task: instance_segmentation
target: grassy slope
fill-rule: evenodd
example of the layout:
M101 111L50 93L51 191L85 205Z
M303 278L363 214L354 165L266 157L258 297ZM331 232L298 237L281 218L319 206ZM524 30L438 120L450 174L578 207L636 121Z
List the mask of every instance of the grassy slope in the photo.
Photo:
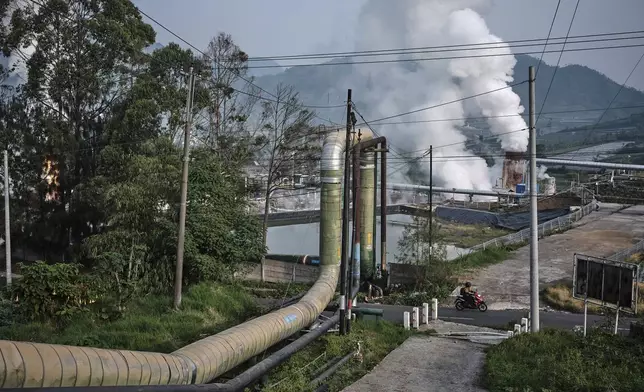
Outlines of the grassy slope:
M445 242L461 248L469 248L495 238L509 234L511 231L480 225L468 225L451 222L445 222L441 221L439 230L444 239Z
M265 392L291 392L310 391L314 389L309 384L332 358L344 356L357 348L360 341L360 358L353 358L339 369L335 374L325 381L329 386L329 391L339 391L362 377L372 369L390 352L405 341L413 333L388 322L359 321L352 323L351 334L344 336L333 334L326 335L295 355L271 374Z
M589 391L609 391L620 392L644 390L644 345L642 341L607 334L602 332L594 331L585 339L581 336L565 331L546 330L535 334L524 334L508 340L488 350L485 368L485 383L490 392L527 392L560 391L574 392Z
M190 288L183 298L182 310L172 311L172 298L168 296L147 296L137 300L130 305L124 317L115 321L96 320L89 314L76 316L69 325L60 327L47 323L34 322L0 327L0 335L1 339L98 347L102 348L125 349L161 352L171 352L201 338L214 334L258 314L259 310L252 296L240 288L229 286L214 286L210 284L201 284Z

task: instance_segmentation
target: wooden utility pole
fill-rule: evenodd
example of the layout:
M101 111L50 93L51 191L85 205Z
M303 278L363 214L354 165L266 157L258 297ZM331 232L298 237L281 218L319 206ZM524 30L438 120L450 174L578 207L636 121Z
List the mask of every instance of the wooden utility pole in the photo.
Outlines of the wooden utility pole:
M530 229L530 306L531 332L538 332L540 327L539 312L539 297L538 244L538 219L537 188L536 149L535 93L535 76L534 67L530 65L529 70L529 135L530 157L530 210L531 214Z
M194 90L194 84L195 80L192 67L189 76L187 101L186 102L186 121L184 135L183 168L182 173L181 194L177 254L175 277L174 308L177 309L181 306L182 296L183 262L185 239L185 230L187 202L188 174L188 170L190 155L190 134L192 123L192 110Z
M5 240L6 274L6 285L10 286L12 282L12 272L11 253L10 212L9 183L9 179L10 175L9 171L8 154L8 150L4 150L4 190L5 212Z

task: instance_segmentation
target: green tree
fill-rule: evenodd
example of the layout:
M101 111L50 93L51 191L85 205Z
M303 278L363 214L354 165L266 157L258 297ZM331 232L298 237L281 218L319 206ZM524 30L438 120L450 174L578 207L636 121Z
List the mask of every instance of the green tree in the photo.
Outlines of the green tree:
M23 6L2 9L10 22L3 48L5 53L25 58L28 79L21 93L30 118L20 131L31 133L31 143L21 146L22 154L39 156L42 161L49 161L58 175L57 197L52 201L40 199L39 206L41 212L39 219L30 223L36 226L34 232L48 233L52 239L41 238L56 254L67 248L70 241L77 244L94 231L97 211L93 211L73 193L77 187L87 183L97 172L105 128L112 105L121 98L132 78L132 65L142 61L142 49L154 42L155 34L151 27L143 22L135 6L128 0L97 0L89 2L66 0L42 0L37 7L32 3ZM33 46L33 54L27 58L22 48ZM29 185L36 189L38 181Z

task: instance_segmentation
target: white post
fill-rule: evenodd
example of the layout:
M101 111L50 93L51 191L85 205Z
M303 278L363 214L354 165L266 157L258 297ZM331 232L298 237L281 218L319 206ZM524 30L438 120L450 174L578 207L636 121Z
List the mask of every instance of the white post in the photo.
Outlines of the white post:
M9 177L8 150L4 150L4 176L5 220L5 243L6 271L6 285L10 286L12 282L11 248L11 243L10 236L11 238L10 227L10 211L9 188Z
M526 318L522 318L521 321L521 326L522 332L528 332L528 319Z
M530 298L531 332L538 332L540 324L539 313L539 280L538 247L538 212L537 193L536 146L535 95L535 71L534 66L529 66L529 128L530 162L530 217Z
M429 304L427 303L423 303L422 314L422 323L426 325L427 324L429 323Z
M522 328L520 324L515 324L514 327L514 334L517 335L521 334L522 332Z
M619 307L617 307L616 312L615 325L614 329L614 333L616 336L618 332L619 314Z
M586 337L587 335L587 317L588 305L588 301L586 300L584 300L584 313L583 332L583 336Z
M410 312L404 312L403 315L403 325L405 330L409 330L410 328Z
M437 320L438 318L438 300L435 298L433 298L432 301L432 320Z
M415 329L419 329L419 308L414 306L412 315L413 327Z
M512 338L514 335L515 334L514 331L507 331L507 336L508 338Z

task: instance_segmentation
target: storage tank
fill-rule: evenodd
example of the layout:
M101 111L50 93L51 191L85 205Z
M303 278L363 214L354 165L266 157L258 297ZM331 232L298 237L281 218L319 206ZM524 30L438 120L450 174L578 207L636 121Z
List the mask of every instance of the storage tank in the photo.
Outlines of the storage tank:
M549 177L545 179L544 184L544 194L547 195L554 195L556 192L556 179L553 177Z

